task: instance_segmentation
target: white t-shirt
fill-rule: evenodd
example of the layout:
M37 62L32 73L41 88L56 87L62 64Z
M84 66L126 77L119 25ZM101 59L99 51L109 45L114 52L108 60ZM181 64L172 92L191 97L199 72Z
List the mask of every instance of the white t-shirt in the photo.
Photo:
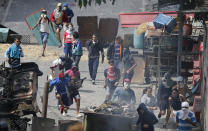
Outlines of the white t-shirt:
M40 32L45 32L49 33L49 23L48 19L44 20L44 18L42 18L40 24ZM45 22L44 23L44 21L45 21Z
M150 97L146 95L148 94L144 94L141 99L141 103L143 103L147 106L152 107L156 106L156 101L154 96L150 96Z

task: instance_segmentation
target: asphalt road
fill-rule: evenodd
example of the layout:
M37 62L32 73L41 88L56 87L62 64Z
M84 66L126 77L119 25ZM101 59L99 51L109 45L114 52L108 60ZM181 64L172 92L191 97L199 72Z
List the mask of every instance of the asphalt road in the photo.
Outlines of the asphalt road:
M81 77L87 77L83 84L83 88L80 89L81 101L81 113L86 107L91 106L98 106L102 104L105 98L105 89L103 88L104 82L104 77L103 72L107 67L107 61L103 64L100 63L98 70L97 78L96 81L96 85L92 85L90 79L89 80L88 64L86 59L82 60L82 58L80 62L80 67ZM22 58L22 62L32 62L30 61L36 62L39 66L40 70L44 72L43 76L39 77L39 87L37 99L40 110L42 106L41 104L40 97L43 93L43 87L50 70L49 69L49 68L52 63L54 59L44 60L39 57L40 56L29 57L25 56L27 57ZM76 115L76 107L75 103L71 106L68 112L69 116L65 117L61 115L57 107L57 98L56 100L54 93L54 89L53 92L51 92L49 96L48 107L48 112L47 117L50 118L57 120L55 121L62 120L77 120ZM171 118L167 127L167 129L162 129L162 123L164 119L164 117L162 117L159 121L159 123L155 125L156 129L156 131L175 131L176 126L174 123L172 118ZM137 107L139 103L143 88L146 86L144 85L139 85L135 84L131 86L134 91L135 91L136 97L137 102L135 106ZM56 47L47 47L47 50L55 50L61 53L63 49L59 49ZM2 59L0 59L1 63L4 59L4 50L0 50L0 55ZM159 111L155 111L156 117ZM47 53L46 56L47 58Z

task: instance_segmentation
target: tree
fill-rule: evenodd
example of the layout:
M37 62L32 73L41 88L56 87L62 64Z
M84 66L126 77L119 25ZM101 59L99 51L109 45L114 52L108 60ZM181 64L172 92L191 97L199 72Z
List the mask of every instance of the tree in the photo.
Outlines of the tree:
M75 2L77 2L81 9L82 6L86 7L87 5L91 6L92 2L94 2L99 5L103 4L102 3L102 1L105 5L107 0L75 0ZM110 0L113 5L115 4L115 0Z

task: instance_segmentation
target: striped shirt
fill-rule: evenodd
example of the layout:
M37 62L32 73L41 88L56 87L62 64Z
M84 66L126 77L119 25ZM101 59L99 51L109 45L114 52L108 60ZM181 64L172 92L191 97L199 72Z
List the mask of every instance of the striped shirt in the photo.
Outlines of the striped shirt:
M114 59L116 60L120 60L120 44L115 44L115 50Z
M180 113L182 112L178 111L176 114L176 121L178 122L178 126L177 131L192 131L192 124L185 120L179 119ZM190 111L188 114L188 119L192 120L194 124L195 122L196 124L196 119L194 113Z

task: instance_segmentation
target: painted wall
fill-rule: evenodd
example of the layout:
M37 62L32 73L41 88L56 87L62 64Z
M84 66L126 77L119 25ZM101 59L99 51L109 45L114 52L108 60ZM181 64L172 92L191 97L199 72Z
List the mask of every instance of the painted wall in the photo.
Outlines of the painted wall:
M76 16L98 16L98 18L118 18L119 20L119 13L124 12L137 12L144 11L147 6L149 11L150 9L151 11L151 5L157 1L158 0L116 0L115 6L110 4L112 3L108 2L106 3L108 4L103 4L100 6L96 5L93 3L91 7L83 7L80 9L74 2L74 0L9 0L13 2L12 3L7 16L6 18L6 22L4 24L15 31L21 34L27 34L32 35L30 30L27 27L24 21L24 18L28 15L37 10L40 8L44 8L49 11L48 12L48 16L56 6L57 2L65 2L69 4L73 10L75 14L75 16L72 21L74 24L76 28L77 26L76 22L77 24ZM122 36L125 34L132 33L133 35L133 29L125 29L119 28L118 32L120 32L118 34ZM6 11L6 7L0 7L0 17L4 17L5 11ZM32 37L32 42L36 42L37 41L33 38Z

